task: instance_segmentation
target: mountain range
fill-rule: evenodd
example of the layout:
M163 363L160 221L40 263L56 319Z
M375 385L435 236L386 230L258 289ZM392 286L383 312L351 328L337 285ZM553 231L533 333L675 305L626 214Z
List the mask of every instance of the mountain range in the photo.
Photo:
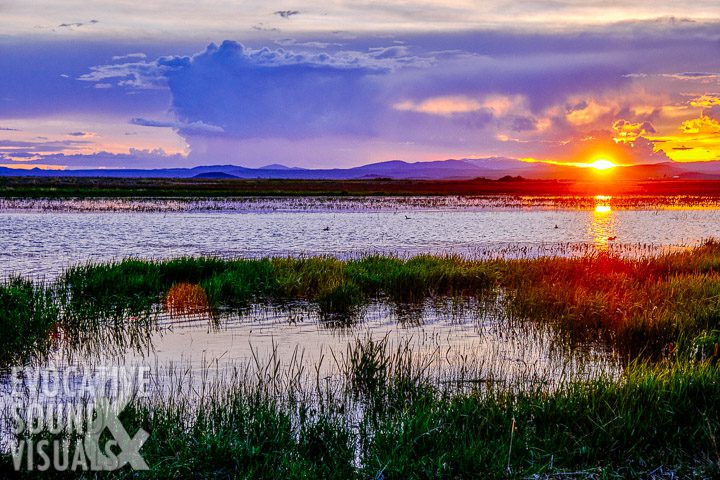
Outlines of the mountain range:
M379 179L446 180L463 180L483 177L489 179L500 179L504 177L521 177L529 179L554 179L581 180L594 178L599 174L595 169L563 165L521 161L516 159L499 157L476 159L453 159L413 163L397 160L375 163L352 168L310 169L274 164L258 168L251 168L233 165L213 165L188 168L45 170L37 168L26 170L0 167L0 176L31 176L54 177L63 176L86 177L167 178L265 179L350 180ZM707 162L691 162L687 163L673 162L617 167L621 171L623 179L634 180L665 178L700 179L720 179L720 161Z

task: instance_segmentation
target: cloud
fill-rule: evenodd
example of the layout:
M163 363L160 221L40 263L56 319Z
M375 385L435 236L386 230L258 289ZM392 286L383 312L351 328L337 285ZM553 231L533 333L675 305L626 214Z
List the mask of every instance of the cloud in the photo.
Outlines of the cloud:
M280 29L275 27L266 27L263 22L259 22L251 27L253 31L262 32L280 32Z
M720 96L707 94L696 98L690 101L690 106L701 107L707 107L720 106Z
M378 58L374 52L340 51L333 54L289 51L282 49L249 49L236 42L225 41L220 46L210 45L205 51L191 57L169 57L157 61L165 80L173 95L173 110L184 125L196 122L222 127L227 134L236 138L261 138L281 135L286 138L303 138L328 135L372 135L377 133L377 122L372 120L388 109L382 101L382 85L380 79L395 70L418 64L420 60L414 57Z
M164 168L187 165L187 157L180 154L169 154L162 149L154 149L150 150L130 148L127 153L113 153L101 151L90 154L71 154L61 153L22 155L8 155L0 152L0 157L6 165L26 168L33 165L44 166L55 166L73 169L100 168L106 169L115 168Z
M75 131L76 132L71 132L67 133L68 136L79 137L92 137L97 135L97 134L93 132Z
M301 13L297 10L281 10L279 11L275 11L274 14L286 19L288 19L293 16L300 14Z
M396 46L384 47L380 47L370 48L368 53L371 57L379 59L400 59L409 56L409 50L407 46L402 46L398 45Z
M676 79L683 80L711 80L720 79L720 73L716 72L681 72L677 73L663 74L663 76Z
M331 47L342 47L344 44L336 42L320 41L298 41L292 38L284 38L273 41L275 44L286 47L289 46L304 47L325 49Z
M530 117L517 116L511 119L511 130L514 132L525 132L537 130L538 126L538 122L537 119Z
M516 116L527 112L526 100L524 96L518 95L502 95L494 94L478 98L474 98L466 96L449 96L435 97L416 102L408 100L396 103L392 106L395 110L447 117L455 117L470 113L484 112L488 117L501 118L511 115Z
M166 85L164 76L162 75L164 68L160 61L154 62L143 62L143 61L96 66L91 67L89 72L79 76L78 80L86 82L93 82L96 88L110 88L114 85L107 80L114 80L118 86L125 87L130 87L134 89L164 89Z
M301 22L284 22L299 32L323 32L330 28L356 34L371 33L392 34L427 31L452 32L489 29L546 32L589 30L613 26L614 33L627 35L641 29L645 32L672 28L701 31L706 34L715 34L707 24L717 19L717 0L695 0L691 2L678 2L674 0L636 0L632 2L589 0L584 1L558 0L488 0L481 2L426 0L419 2L400 0L381 2L374 0L347 1L324 2L320 11ZM174 2L167 0L157 0L153 2L121 2L106 0L83 1L66 0L59 6L57 0L35 0L31 2L7 2L9 19L2 32L6 35L32 35L37 29L39 17L54 25L67 19L68 12L83 16L77 18L106 18L110 20L105 37L125 39L149 38L154 42L183 36L197 38L221 38L248 33L242 26L255 24L268 16L268 2L248 0L239 9L237 2L224 1L204 2ZM294 4L281 4L282 12L317 8L317 1Z
M20 131L19 129L8 127L4 127L0 126L0 131Z
M393 104L393 108L399 111L406 111L427 114L431 115L448 116L479 111L484 108L483 103L475 99L462 96L447 96L443 97L436 97L417 102L407 100Z
M708 134L713 135L720 134L720 122L717 120L705 115L702 115L698 118L684 121L680 128L683 133L690 134Z
M47 140L42 137L37 137L39 141L19 140L0 140L0 151L8 155L13 156L16 154L33 154L53 152L59 152L82 148L93 143L85 140Z
M93 19L86 22L62 23L58 25L58 27L63 28L79 28L88 25L93 25L99 23L99 20Z
M619 143L631 143L636 141L638 137L645 136L649 134L655 134L656 130L650 121L640 122L631 122L621 119L615 121L612 126L612 128L615 133L614 140Z
M148 56L144 53L138 52L136 53L130 53L123 55L118 55L112 56L112 60L117 61L121 60L136 59L144 59Z
M720 72L700 72L696 71L694 72L683 72L661 73L630 73L623 75L628 78L647 78L651 77L668 78L683 81L689 81L687 82L695 81L705 83L711 82L720 79Z
M201 121L197 121L189 123L159 121L140 118L131 118L130 123L134 125L149 127L172 128L188 133L196 133L200 132L207 133L220 133L225 132L223 128L218 126L205 123Z

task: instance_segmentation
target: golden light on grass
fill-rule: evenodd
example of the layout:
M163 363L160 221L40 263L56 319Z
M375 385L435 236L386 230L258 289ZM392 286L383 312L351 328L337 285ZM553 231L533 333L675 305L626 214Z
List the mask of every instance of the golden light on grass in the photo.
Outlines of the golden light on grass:
M203 314L209 312L209 303L207 295L205 291L200 285L185 282L173 285L168 291L165 297L163 306L165 311L172 317L178 317L188 315Z

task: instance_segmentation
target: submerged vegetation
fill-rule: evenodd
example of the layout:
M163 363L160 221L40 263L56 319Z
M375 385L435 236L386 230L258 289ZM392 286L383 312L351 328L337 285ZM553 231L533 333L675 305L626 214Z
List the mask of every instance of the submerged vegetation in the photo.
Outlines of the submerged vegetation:
M421 256L407 259L373 256L348 261L331 258L297 258L247 259L185 258L163 261L130 261L73 267L48 286L13 277L0 286L1 366L42 358L57 340L81 343L104 332L125 331L132 326L153 329L153 315L162 310L173 318L205 312L212 317L228 311L245 312L254 305L308 304L327 325L352 325L371 302L381 300L402 313L430 299L491 299L500 303L514 321L547 326L566 344L599 344L625 359L625 368L620 378L609 375L566 382L554 389L541 384L520 389L474 376L442 378L432 374L407 344L393 351L386 339L360 339L332 359L336 372L332 380L295 357L292 366L256 359L254 367L236 372L224 385L174 396L135 401L123 414L127 429L145 428L151 436L142 453L152 468L142 478L432 478L562 476L606 477L719 475L720 463L720 372L716 365L720 351L720 243L708 241L701 248L632 260L602 253L576 258L470 260L457 257ZM123 469L114 477L133 478L138 474ZM140 328L132 341L141 344L147 337ZM11 468L11 458L4 454L0 466Z

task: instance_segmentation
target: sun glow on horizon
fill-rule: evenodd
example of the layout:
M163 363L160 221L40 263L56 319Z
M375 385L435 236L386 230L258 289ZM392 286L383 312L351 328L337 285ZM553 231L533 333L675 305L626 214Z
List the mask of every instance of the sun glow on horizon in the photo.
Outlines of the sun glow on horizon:
M600 158L589 164L590 167L599 170L605 170L612 169L618 166L610 160L604 158Z

